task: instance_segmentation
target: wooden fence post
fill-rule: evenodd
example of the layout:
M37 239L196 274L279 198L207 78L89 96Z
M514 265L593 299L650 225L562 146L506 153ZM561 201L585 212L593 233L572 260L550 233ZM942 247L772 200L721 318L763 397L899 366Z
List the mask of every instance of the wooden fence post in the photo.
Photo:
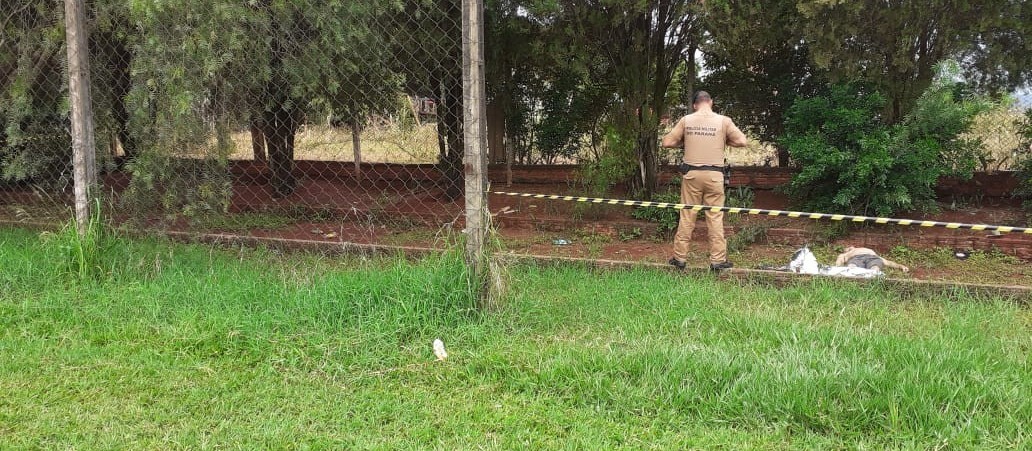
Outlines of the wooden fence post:
M464 152L466 243L466 260L474 280L479 283L482 305L489 300L486 291L488 263L485 247L490 220L487 197L488 181L487 161L486 92L484 73L483 22L483 0L463 0L463 58L464 114Z
M68 64L69 99L71 108L71 123L73 162L75 217L79 234L83 235L86 231L91 217L91 196L95 194L96 182L95 143L86 27L85 22L84 0L65 0L66 45Z

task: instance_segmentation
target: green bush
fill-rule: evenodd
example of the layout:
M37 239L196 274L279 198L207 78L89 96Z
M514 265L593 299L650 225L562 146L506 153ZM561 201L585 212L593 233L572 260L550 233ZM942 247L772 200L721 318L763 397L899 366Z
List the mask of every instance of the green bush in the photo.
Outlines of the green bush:
M739 186L737 187L727 189L726 196L725 206L735 208L752 208L755 202L755 192L750 186Z
M680 210L669 208L641 207L637 207L630 213L633 218L650 222L654 222L658 223L658 233L664 233L671 232L676 230L678 226L680 214ZM653 198L653 202L668 203L680 203L680 194L673 192L656 194Z
M887 100L879 93L857 84L834 85L828 95L797 101L789 110L783 142L800 168L787 189L791 197L805 208L826 212L890 215L900 211L936 209L934 188L941 176L969 177L977 163L978 141L958 137L969 128L975 116L990 105L986 102L965 96L954 79L945 73L919 99L915 107L899 124L887 125L879 118Z
M18 125L7 124L6 132L0 132L4 136L0 136L0 178L4 181L24 181L31 180L56 189L64 189L71 182L71 139L63 120L58 115L37 115L24 120Z
M772 227L772 223L768 222L760 222L745 225L738 230L731 236L727 240L727 248L728 252L735 253L746 250L749 246L767 238L767 233Z
M610 124L605 127L605 145L607 150L582 163L577 182L592 196L606 196L616 184L626 180L634 174L633 166L629 166L627 162L632 161L635 150L635 141L624 136L617 127Z
M61 77L43 77L28 68L18 67L9 80L3 79L9 84L0 88L0 181L32 181L63 189L71 177L71 141L67 117L68 109L62 93ZM61 70L55 61L47 60L44 69Z
M1026 211L1032 214L1032 108L1026 110L1024 116L1017 121L1018 133L1021 139L1019 146L1015 151L1018 161L1018 170L1019 186L1014 194L1023 200L1023 205Z
M128 165L128 169L133 176L124 197L123 201L135 218L140 219L150 218L154 214L161 214L163 220L171 220L181 216L191 220L195 220L210 214L225 214L228 210L232 194L231 178L225 159L210 157L197 159L147 152L136 158Z

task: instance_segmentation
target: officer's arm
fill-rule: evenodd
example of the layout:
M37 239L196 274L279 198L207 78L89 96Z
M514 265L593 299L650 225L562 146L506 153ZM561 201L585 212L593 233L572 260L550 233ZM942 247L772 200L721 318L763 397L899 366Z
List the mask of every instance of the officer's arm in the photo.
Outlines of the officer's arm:
M728 118L727 120L727 139L726 141L729 146L736 147L746 147L748 144L748 139L742 131L734 124L732 120Z
M684 128L684 120L683 118L674 125L671 131L664 136L662 140L662 146L665 148L683 148Z

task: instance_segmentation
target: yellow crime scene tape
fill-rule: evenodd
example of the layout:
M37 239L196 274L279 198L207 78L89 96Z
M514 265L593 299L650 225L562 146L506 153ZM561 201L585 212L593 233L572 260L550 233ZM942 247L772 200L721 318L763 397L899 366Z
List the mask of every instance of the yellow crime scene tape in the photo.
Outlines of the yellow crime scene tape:
M891 224L904 226L937 227L949 229L961 229L979 231L991 231L1003 233L1015 233L1032 234L1032 228L979 224L973 224L876 217L790 211L732 207L720 207L674 203L612 199L574 196L489 191L492 194L528 198L580 202L610 205L632 206L701 211L723 212L735 214L746 214L776 217L804 218L818 220L846 221L860 223Z

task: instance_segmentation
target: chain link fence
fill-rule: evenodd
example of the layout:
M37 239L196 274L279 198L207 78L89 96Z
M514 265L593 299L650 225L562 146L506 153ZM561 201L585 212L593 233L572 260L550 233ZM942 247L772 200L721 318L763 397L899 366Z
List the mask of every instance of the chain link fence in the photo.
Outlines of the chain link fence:
M428 241L442 230L463 225L464 85L462 0L248 0L185 0L173 2L134 2L123 0L85 1L98 174L104 218L130 230L226 233L387 244L417 235ZM0 217L4 221L53 223L68 221L72 195L71 146L63 0L26 0L0 3Z
M463 79L470 67L463 57L463 31L469 32L461 0L183 0L174 2L111 0L88 0L85 9L100 190L105 219L132 231L214 233L386 244L425 245L464 226L464 151L469 148ZM512 30L498 25L502 19L524 23L528 14L514 3L494 4L495 29L486 34L494 56L486 117L493 182L507 191L630 196L633 187L622 186L637 142L626 142L606 129L612 119L643 112L614 107L612 91L585 91L565 73L550 73L547 62L531 67L506 67L507 53L539 28ZM57 224L69 219L73 181L63 0L24 0L0 2L0 221ZM1012 170L1019 153L1015 122L1029 105L1027 93L1014 104L982 114L966 137L980 141L979 171ZM602 222L629 219L627 208L613 214L596 205L563 205L495 197L495 208L508 222L523 227L564 230L566 219ZM759 143L728 153L733 166L777 166L777 153L772 143ZM660 193L675 201L677 151L656 150ZM657 117L656 138L685 110L681 95L671 95L670 115ZM790 169L734 181L738 184L783 183ZM632 130L643 138L652 138L648 130Z

